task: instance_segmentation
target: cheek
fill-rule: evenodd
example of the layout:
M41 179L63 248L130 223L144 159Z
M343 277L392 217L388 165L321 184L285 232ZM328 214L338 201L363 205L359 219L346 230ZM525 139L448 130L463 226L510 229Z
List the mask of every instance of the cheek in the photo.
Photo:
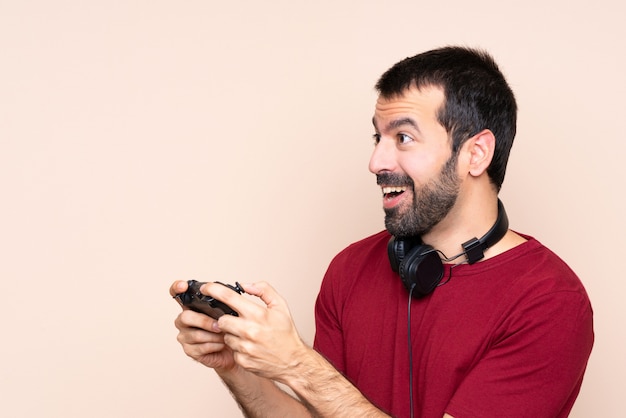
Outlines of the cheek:
M416 187L422 186L438 175L442 167L440 162L431 155L420 154L422 155L416 155L406 156L403 158L399 159L399 167L410 177L411 177Z

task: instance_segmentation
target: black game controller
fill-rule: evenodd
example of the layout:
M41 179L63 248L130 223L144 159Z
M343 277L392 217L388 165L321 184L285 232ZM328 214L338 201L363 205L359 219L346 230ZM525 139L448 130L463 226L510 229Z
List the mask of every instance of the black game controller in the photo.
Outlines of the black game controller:
M224 303L212 297L205 295L200 292L200 287L207 282L199 282L195 280L188 280L188 288L186 292L178 294L174 297L181 305L189 308L197 312L205 314L215 319L217 319L223 315L228 314L234 316L238 316L238 313ZM215 282L227 287L240 294L246 293L237 281L235 286L230 285L219 282Z

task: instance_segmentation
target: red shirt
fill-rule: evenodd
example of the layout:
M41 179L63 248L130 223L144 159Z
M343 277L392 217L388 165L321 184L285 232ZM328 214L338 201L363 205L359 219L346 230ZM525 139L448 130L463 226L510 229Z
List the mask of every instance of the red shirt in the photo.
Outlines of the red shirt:
M447 412L456 418L473 417L566 417L577 397L593 342L592 310L586 293L579 279L561 259L533 238L527 237L528 241L502 254L472 265L446 266L443 284L427 297L411 300L411 329L413 360L413 394L416 418L440 418ZM408 294L398 275L391 270L386 251L389 234L382 232L349 246L334 258L326 274L316 304L316 327L315 348L352 381L371 402L394 417L409 417L409 360L407 334Z

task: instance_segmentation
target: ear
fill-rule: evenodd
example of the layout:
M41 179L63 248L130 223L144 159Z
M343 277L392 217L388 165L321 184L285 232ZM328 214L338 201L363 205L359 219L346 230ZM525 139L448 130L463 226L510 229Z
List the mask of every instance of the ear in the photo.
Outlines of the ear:
M495 136L490 130L485 129L466 141L465 145L469 154L469 173L476 178L486 171L492 160L495 149Z

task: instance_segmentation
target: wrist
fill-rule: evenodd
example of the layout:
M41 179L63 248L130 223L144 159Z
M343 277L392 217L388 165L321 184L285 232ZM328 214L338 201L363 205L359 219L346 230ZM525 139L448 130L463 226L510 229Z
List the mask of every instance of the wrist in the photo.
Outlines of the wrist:
M281 382L289 386L313 416L340 418L358 416L372 418L390 418L368 401L355 386L351 383L330 363L320 354L312 348L306 346L306 350L298 357L299 361L286 376L285 380Z
M235 382L241 379L245 379L250 374L244 369L236 364L228 367L224 367L214 368L214 370L221 379L225 382Z
M331 374L338 373L328 362L323 359L321 355L312 348L303 344L296 354L293 356L293 360L289 365L286 372L280 376L280 382L290 387L296 392L306 392L316 386L316 382L322 381Z

